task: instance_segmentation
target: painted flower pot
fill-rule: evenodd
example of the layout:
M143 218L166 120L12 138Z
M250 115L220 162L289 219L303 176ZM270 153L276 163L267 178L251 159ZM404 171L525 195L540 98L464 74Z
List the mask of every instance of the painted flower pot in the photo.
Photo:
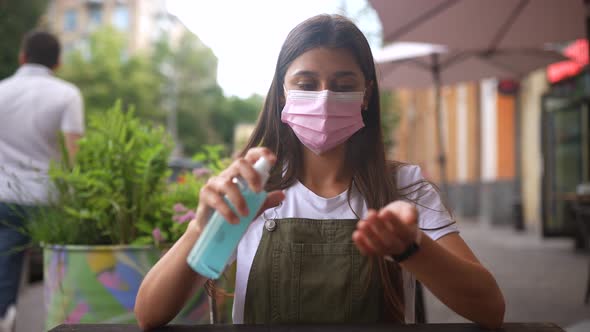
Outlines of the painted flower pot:
M44 284L45 302L47 313L46 328L50 329L62 323L135 323L133 311L136 296L143 277L162 255L162 250L152 246L84 246L70 245L66 246L48 245L44 247ZM177 322L196 324L209 322L209 304L208 297L204 290L199 289L175 320ZM226 313L231 312L231 301L225 300L218 304L218 312L222 313L220 318L225 321L232 319Z

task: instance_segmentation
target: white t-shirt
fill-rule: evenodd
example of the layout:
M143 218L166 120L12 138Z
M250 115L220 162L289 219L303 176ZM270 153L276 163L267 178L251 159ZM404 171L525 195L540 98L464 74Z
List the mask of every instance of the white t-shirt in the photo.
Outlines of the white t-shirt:
M48 198L47 172L51 160L59 159L60 153L58 137L59 132L80 134L84 132L83 102L80 92L74 85L53 76L50 69L44 66L35 64L25 64L12 76L0 81L0 202L8 202L24 204L37 204L46 202Z
M365 201L356 189L352 189L350 207L347 201L347 191L331 198L324 198L317 195L300 183L297 182L285 191L285 199L280 206L266 211L252 223L239 243L236 254L237 264L237 270L233 311L233 321L236 325L244 322L244 305L250 269L262 237L265 219L296 218L323 219L357 219L351 208L362 218L366 215L367 209ZM452 218L444 207L437 192L430 185L424 186L418 185L401 192L408 193L408 199L417 200L417 208L419 212L419 228L438 228L452 223ZM411 274L403 270L404 293L406 309L405 318L408 323L414 322L414 312L415 280ZM398 174L398 188L404 188L424 179L418 166L408 165L400 168ZM426 234L434 240L453 232L458 232L458 228L454 225L434 231L423 230Z

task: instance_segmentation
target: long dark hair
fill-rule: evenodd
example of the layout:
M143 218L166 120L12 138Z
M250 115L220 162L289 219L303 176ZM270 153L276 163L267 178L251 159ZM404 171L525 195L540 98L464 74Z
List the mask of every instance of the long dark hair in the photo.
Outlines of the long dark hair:
M380 122L380 110L379 93L373 57L368 42L360 30L347 18L337 15L318 15L303 22L293 29L286 38L279 55L273 80L256 127L242 155L249 149L258 146L267 147L277 155L277 160L266 187L268 191L285 189L291 186L302 175L302 145L289 126L281 122L281 113L285 99L283 87L286 72L293 61L305 52L319 47L345 50L354 56L364 75L370 96L366 109L362 113L365 126L353 135L347 142L346 165L350 165L354 184L365 200L368 208L379 209L399 198L395 174L398 164L386 162ZM384 320L404 323L404 306L401 268L397 264L387 262L381 258L373 261L378 267L384 294Z

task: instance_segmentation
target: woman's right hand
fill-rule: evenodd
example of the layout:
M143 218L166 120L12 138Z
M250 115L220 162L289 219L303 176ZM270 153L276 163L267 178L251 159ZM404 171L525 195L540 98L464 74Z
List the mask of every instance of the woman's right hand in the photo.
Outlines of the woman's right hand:
M238 175L245 179L252 190L258 191L262 190L259 176L253 168L253 163L263 156L274 164L276 157L266 148L255 148L248 151L245 157L238 159L229 167L218 176L211 178L201 190L196 216L190 223L186 232L146 275L139 289L135 305L135 312L140 327L145 330L164 325L174 318L182 308L195 289L202 286L205 282L205 278L195 273L186 262L186 258L201 232L213 210L218 210L229 222L235 222L237 217L223 198L225 194L240 214L246 214L247 210L246 204L236 185L231 180ZM284 198L284 194L280 190L268 194L267 198L259 213L267 209L278 205Z
M207 183L201 188L198 206L195 218L191 223L189 227L194 229L199 233L205 226L209 217L214 210L218 211L228 222L235 224L239 223L239 216L234 212L223 198L225 195L241 216L247 216L249 213L247 205L238 187L233 181L235 177L239 176L246 180L251 190L255 192L259 192L263 190L260 176L253 167L254 163L261 157L265 157L273 165L276 161L276 157L269 149L262 147L249 149L246 155L235 160L227 169L223 171L217 176L211 177ZM280 191L269 192L261 209L258 211L257 216L267 209L277 206L284 198L284 193Z

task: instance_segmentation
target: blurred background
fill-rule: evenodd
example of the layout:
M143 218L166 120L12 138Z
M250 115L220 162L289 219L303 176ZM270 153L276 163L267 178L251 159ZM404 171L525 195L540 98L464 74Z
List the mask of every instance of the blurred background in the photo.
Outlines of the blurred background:
M590 307L587 300L589 283L590 175L590 81L585 2L581 0L539 1L385 1L346 0L306 1L72 0L0 0L0 80L13 74L18 66L17 56L23 34L36 27L56 33L63 45L62 63L56 75L77 85L83 94L86 115L103 112L119 98L125 107L132 105L141 121L163 125L176 143L169 166L173 169L198 169L198 155L208 146L217 146L227 158L240 150L250 135L271 82L278 53L285 36L298 22L319 13L338 13L352 18L369 39L378 68L382 98L382 118L388 158L420 165L427 179L439 184L467 242L497 278L507 301L506 321L547 321L556 323L570 331L590 331ZM44 314L41 259L32 255L28 285L21 291L18 307L17 331L42 331ZM425 308L427 322L458 322L464 319L451 312L425 290ZM540 3L552 14L531 8Z

